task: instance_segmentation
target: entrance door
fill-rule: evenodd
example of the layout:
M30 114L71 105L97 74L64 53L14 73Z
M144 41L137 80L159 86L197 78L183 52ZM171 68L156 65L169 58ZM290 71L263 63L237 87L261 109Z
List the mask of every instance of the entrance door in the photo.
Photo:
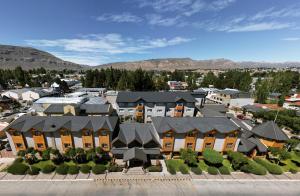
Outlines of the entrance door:
M143 161L135 159L133 159L129 161L129 167L139 167L143 166Z

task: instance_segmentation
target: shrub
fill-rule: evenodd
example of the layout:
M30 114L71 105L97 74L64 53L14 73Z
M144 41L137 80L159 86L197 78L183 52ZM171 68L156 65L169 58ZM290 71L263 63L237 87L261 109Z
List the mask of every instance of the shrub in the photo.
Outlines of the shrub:
M49 160L50 158L50 156L51 148L49 148L43 151L42 152L42 159L45 160Z
M162 172L162 166L160 165L154 165L152 166L151 166L147 168L149 172Z
M16 163L22 163L23 162L23 158L19 157L15 159L13 163L13 164Z
M29 168L26 173L30 175L38 175L40 170L40 168L33 166L29 167Z
M230 175L230 170L227 168L229 167L223 166L219 168L218 167L219 172L223 175Z
M124 170L122 168L115 164L111 165L110 165L108 169L109 172L121 172Z
M267 172L265 168L257 163L253 161L250 161L249 159L248 164L245 165L241 167L241 171L245 172L246 173L251 173L257 175L266 175Z
M69 166L68 170L68 174L74 175L79 173L79 167L76 165L73 165Z
M26 153L26 151L24 150L19 150L17 154L17 156L24 157Z
M183 174L189 174L189 171L187 166L182 164L182 165L179 166L179 171Z
M191 170L194 174L199 175L203 174L202 173L202 171L200 167L192 167Z
M234 170L238 170L244 165L248 163L248 158L243 155L242 153L230 151L229 153L228 151L228 158L231 162L232 166Z
M47 174L52 173L55 169L56 167L55 166L51 164L48 164L44 166L41 171L43 172L41 173Z
M13 163L12 165L8 167L7 172L12 174L15 175L24 175L28 169L29 167L26 165L22 163Z
M290 172L293 174L295 174L299 171L296 169L290 168L289 171Z
M277 165L269 162L269 161L259 158L254 158L254 162L255 161L259 164L261 165L267 169L269 173L273 174L278 175L282 174L283 172L280 166Z
M102 165L98 164L96 165L92 168L92 172L95 174L104 174L106 169L105 165Z
M27 153L25 156L25 162L31 165L38 162L38 160L36 156L34 155L36 154L31 153Z
M65 175L69 172L68 171L69 166L65 164L62 164L58 166L58 168L57 166L55 170L56 172L57 173L61 175Z
M218 173L218 169L215 167L210 166L209 168L208 166L208 170L207 170L209 174L213 175L217 175Z
M175 165L167 165L168 172L173 175L177 174L176 173L176 170L174 166Z
M204 160L209 164L209 165L214 166L222 164L223 160L223 159L222 155L218 152L212 149L205 149L203 153Z
M86 174L90 172L91 168L89 165L81 165L80 170L82 173Z
M191 149L189 148L187 149L180 149L180 157L183 161L184 160L185 163L190 166L195 166L197 163L197 153Z

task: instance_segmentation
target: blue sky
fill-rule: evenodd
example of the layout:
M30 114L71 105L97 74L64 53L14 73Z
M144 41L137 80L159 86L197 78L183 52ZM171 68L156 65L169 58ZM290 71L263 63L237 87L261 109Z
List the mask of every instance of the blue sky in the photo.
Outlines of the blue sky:
M225 58L240 61L300 61L300 1L296 0L6 0L2 0L0 8L0 43L5 44L29 46L47 51L63 59L84 64L94 65L112 62L140 60L153 58L182 57L189 57L195 59Z

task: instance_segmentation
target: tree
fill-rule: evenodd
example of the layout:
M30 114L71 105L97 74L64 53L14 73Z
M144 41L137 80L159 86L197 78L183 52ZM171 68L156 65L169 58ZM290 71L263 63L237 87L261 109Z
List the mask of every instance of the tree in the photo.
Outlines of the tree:
M201 86L206 87L208 87L210 85L214 85L216 84L218 79L214 74L214 73L210 71L210 72L207 73L207 75L205 75L201 84Z
M186 164L190 166L193 166L197 164L197 156L196 152L189 148L187 149L180 149L180 158L183 159Z
M212 149L205 149L203 153L204 160L211 166L217 166L222 165L223 159L222 155L218 152Z
M256 102L264 104L265 103L266 103L267 98L269 94L268 82L269 81L266 80L262 81L257 84L256 85Z

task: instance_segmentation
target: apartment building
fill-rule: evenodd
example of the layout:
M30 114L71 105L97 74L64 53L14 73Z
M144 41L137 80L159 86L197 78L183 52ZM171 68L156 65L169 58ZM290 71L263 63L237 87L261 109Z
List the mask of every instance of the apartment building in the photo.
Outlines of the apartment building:
M57 149L63 152L68 148L73 147L80 147L86 149L88 149L100 146L103 150L110 151L113 134L118 122L118 117L103 117L81 116L30 116L24 115L16 120L4 129L5 131L13 152L15 154L20 150L24 150L31 147L41 151L49 147Z
M152 122L151 118L157 116L182 117L189 116L191 117L195 115L195 107L196 99L192 96L190 92L119 92L116 100L117 106L117 112L121 120L122 119L134 119L140 122Z

